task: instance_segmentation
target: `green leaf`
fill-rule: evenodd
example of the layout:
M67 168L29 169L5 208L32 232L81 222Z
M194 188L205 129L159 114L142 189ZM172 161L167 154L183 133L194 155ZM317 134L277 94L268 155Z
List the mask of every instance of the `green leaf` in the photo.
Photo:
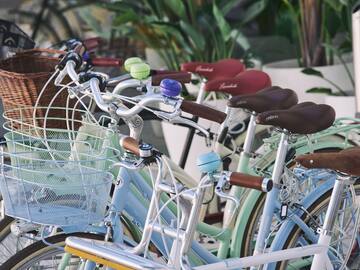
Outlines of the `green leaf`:
M246 51L249 49L250 49L250 44L246 36L242 34L239 30L235 29L231 31L230 35L236 42L238 44Z
M196 49L200 51L204 50L205 46L205 39L204 39L202 34L198 32L197 32L195 28L189 24L181 20L180 25L181 28L188 37L193 44Z
M332 95L332 90L330 88L320 87L316 87L309 89L305 92L308 93L312 93L323 94Z
M216 20L216 22L220 30L222 36L225 41L226 41L230 38L230 34L231 28L229 24L226 21L220 9L216 6L215 2L214 1L213 8L213 14Z
M227 13L231 11L231 9L238 5L240 1L238 0L226 0L224 5L220 7L222 8L221 9L222 13L226 15Z
M256 2L252 4L246 9L242 19L242 23L245 24L251 21L257 17L260 13L264 11L267 5L268 0L257 0Z
M124 24L130 22L136 21L138 19L138 15L131 9L128 10L120 15L116 16L113 22L114 25L116 26Z
M100 22L91 14L91 9L87 8L80 8L79 11L79 15L92 30L93 31L99 36L103 38L108 39L110 36L110 32L108 31L104 31L104 29Z
M338 0L324 0L325 2L326 3L333 9L337 12L341 12L342 6L343 8L344 3L340 3L342 2Z
M137 10L138 12L142 10L141 6L139 6L139 3L135 1L117 1L119 2L108 3L104 2L98 3L98 7L99 6L108 10L120 13L121 12L125 12L130 9Z
M153 23L154 29L155 29L160 32L162 32L172 38L172 41L176 43L176 45L180 48L177 48L183 50L187 53L193 53L193 52L189 46L184 39L184 38L179 30L176 26L169 23L161 22L155 22Z
M344 41L339 47L339 48L336 47L331 44L325 43L322 44L325 48L332 52L339 57L341 57L341 55L350 51L351 51L352 47L352 44L348 41Z
M170 8L172 12L178 16L178 17L182 19L186 19L186 14L185 7L182 1L180 0L167 0L163 2L165 3L164 4Z
M319 71L312 68L306 68L301 71L301 72L308 75L311 75L323 78L324 77L322 73Z

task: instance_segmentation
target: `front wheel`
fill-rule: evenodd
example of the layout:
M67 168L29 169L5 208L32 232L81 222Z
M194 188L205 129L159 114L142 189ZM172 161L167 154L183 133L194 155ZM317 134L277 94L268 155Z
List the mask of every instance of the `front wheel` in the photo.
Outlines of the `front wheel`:
M85 262L78 257L66 254L62 248L65 246L65 241L67 237L72 236L90 239L101 240L105 239L103 235L87 233L74 233L70 234L60 234L49 237L45 239L48 244L45 244L44 241L39 241L21 250L0 266L0 270L10 270L41 269L60 269L64 270L77 269L82 269Z

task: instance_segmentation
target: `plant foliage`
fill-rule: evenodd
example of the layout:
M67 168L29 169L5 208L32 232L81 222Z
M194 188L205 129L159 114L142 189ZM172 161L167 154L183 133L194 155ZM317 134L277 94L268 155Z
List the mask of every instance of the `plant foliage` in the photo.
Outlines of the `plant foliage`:
M239 0L219 0L215 1L195 0L140 0L136 1L130 0L122 0L109 3L102 3L101 5L115 13L114 25L112 26L122 35L126 35L134 39L142 40L149 48L155 48L170 69L177 69L180 63L187 61L215 61L219 59L231 57L236 46L242 47L248 44L244 35L239 31L238 24L235 26L230 24L225 16L231 9L239 3ZM253 14L248 14L244 17L248 20L259 13L252 11Z

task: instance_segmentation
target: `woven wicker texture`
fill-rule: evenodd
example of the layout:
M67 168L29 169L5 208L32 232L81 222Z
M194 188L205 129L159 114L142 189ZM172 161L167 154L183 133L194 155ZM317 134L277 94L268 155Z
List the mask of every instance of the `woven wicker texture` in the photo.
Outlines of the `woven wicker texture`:
M13 57L0 61L0 96L3 102L4 108L4 112L21 106L27 107L35 105L41 90L55 70L55 66L59 63L59 58L54 56L54 53L58 53L61 51L42 49L33 49L17 54ZM51 81L39 101L39 106L45 107L49 105L52 99L59 89ZM66 104L67 92L63 91L54 101L50 107L63 106ZM45 113L39 109L37 117L42 117ZM59 124L55 123L49 123L50 127L55 127ZM28 111L28 116L32 115L32 111ZM60 127L64 123L59 123ZM15 118L19 116L14 115Z

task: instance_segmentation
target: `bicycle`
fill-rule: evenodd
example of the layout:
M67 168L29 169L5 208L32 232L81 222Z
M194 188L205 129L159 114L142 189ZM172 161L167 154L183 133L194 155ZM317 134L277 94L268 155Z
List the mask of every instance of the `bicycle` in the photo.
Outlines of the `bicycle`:
M139 109L137 108L133 108L133 110L132 108L133 112ZM144 103L146 102L142 103L142 105L146 104ZM93 84L93 86L94 86L94 85ZM95 89L96 89L96 88L95 87Z
M219 233L217 233L218 234L224 232L222 230L218 230ZM209 228L204 225L206 229L210 229ZM144 184L140 185L140 183L139 186L142 186L140 187L144 186ZM151 195L151 190L149 191L150 193ZM215 233L212 234L215 235L217 234ZM216 231L215 230L215 232L216 232ZM224 235L225 235L225 234L224 233ZM222 236L221 235L221 237L222 237Z
M269 191L272 181L266 178L250 176L238 173L217 173L213 171L219 166L219 159L214 160L212 156L205 156L204 160L213 161L202 166L203 171L208 170L208 174L203 179L201 183L194 193L188 193L186 189L182 191L183 197L188 199L193 199L195 203L190 210L184 212L185 220L190 219L186 226L180 233L170 227L163 228L163 225L153 222L158 219L154 214L159 214L154 202L160 198L156 196L156 189L160 192L164 191L168 192L168 187L158 179L152 201L152 206L149 211L147 221L149 232L144 234L141 243L130 253L119 250L119 246L108 243L89 241L70 237L67 241L66 251L79 256L116 269L123 269L127 267L134 269L154 268L157 269L172 269L158 263L143 258L133 254L134 253L141 254L146 243L150 241L149 234L153 231L163 232L177 241L182 241L179 245L175 242L172 246L173 256L171 265L175 265L187 266L187 260L181 261L185 256L189 250L189 244L195 231L194 225L197 221L196 213L199 211L204 194L204 185L208 183L212 184L217 179L217 185L218 195L222 196L221 190L229 183L236 185L255 188L265 191ZM209 265L195 267L195 269L230 269L266 263L284 259L288 259L327 252L328 244L320 240L318 244L311 245L307 248L298 248L281 251L240 259L229 259ZM331 199L332 203L327 212L327 221L323 227L322 235L330 231L335 212L339 205L339 196L342 192L342 187L346 184L355 182L351 177L343 177L341 180L347 179L347 183L337 180L336 185L336 190L332 195ZM123 139L124 148L131 151L135 154L143 153L141 147L138 149L137 142L131 139ZM315 255L314 269L326 269L322 266L319 268L319 263L323 264L324 260ZM18 256L17 267L20 267L23 262L30 259L22 254ZM155 150L152 157L155 157L159 163L159 157ZM355 151L350 159L356 158L359 152ZM27 252L31 251L30 247ZM149 156L149 151L146 152ZM47 255L43 253L42 256Z

